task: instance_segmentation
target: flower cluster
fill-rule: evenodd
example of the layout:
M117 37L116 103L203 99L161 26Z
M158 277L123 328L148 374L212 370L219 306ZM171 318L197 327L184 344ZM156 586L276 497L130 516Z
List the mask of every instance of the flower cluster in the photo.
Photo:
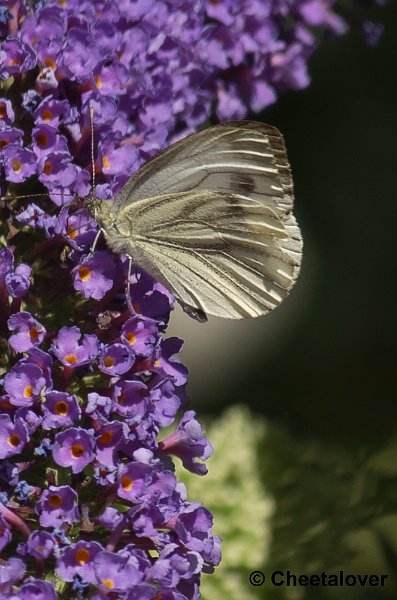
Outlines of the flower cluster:
M90 0L53 0L37 3L20 0L5 0L0 8L0 193L7 196L0 203L0 460L0 598L15 600L67 598L188 600L199 598L200 573L213 571L220 559L219 540L212 532L212 516L204 506L188 501L185 486L177 481L172 455L180 458L185 468L197 474L206 474L204 462L213 452L193 411L186 409L186 369L175 357L183 343L177 338L163 339L174 300L167 290L137 268L130 276L130 296L126 302L127 260L108 251L103 239L90 251L99 230L81 200L88 193L95 175L95 196L104 200L113 196L137 168L164 146L196 129L215 113L219 119L244 117L249 109L257 111L274 101L279 90L307 86L307 59L316 46L313 25L341 34L346 26L325 0ZM90 107L94 110L94 162L92 166ZM165 439L162 429L176 424L174 432Z

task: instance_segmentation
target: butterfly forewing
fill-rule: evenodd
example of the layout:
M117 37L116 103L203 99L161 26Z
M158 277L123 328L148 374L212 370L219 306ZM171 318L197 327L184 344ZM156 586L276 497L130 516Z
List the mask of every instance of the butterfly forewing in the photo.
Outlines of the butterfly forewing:
M297 277L301 258L302 244L299 229L291 212L293 201L292 182L282 138L277 129L257 123L239 122L215 126L188 137L161 153L133 175L116 198L110 209L102 212L102 224L111 247L130 256L146 270L170 289L185 309L194 316L209 314L230 318L254 317L264 314L281 302Z

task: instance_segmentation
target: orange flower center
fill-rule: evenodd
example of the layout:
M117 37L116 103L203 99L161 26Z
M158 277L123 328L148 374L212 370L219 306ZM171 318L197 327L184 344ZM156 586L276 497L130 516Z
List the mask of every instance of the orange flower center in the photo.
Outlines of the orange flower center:
M65 416L68 414L69 410L68 404L64 401L58 401L55 405L55 410L57 414L61 416Z
M116 362L114 358L115 357L107 356L104 359L104 365L108 368L109 368L115 365Z
M136 337L132 332L128 332L125 336L127 340L131 345L135 343L137 338Z
M105 444L110 443L113 439L113 433L110 431L106 431L100 435L98 439L99 442L103 444Z
M95 82L97 88L100 89L102 86L102 82L100 77L99 76L95 76L94 78Z
M124 490L129 491L132 489L133 485L133 479L127 475L123 475L121 479L121 485Z
M109 169L110 166L110 162L107 156L105 156L107 155L103 156L102 161L103 168L108 169Z
M79 269L79 274L82 281L87 281L89 278L91 274L91 270L86 266L81 266Z
M50 175L53 170L53 166L52 166L51 162L47 161L44 164L43 170L44 174L49 175Z
M105 587L109 589L113 589L115 586L114 581L111 579L103 579L105 580L101 580L101 582Z
M81 565L84 565L89 560L90 556L90 554L88 550L84 548L80 548L76 550L75 555L76 562Z
M29 385L25 387L23 394L24 398L31 398L33 394L33 387L30 385Z
M17 447L20 442L20 438L16 433L12 433L14 434L11 434L7 440L7 441L10 446Z
M70 364L75 364L79 361L78 360L75 354L70 354L65 356L65 361L69 363Z
M41 147L41 149L45 148L48 142L48 136L43 133L38 133L35 137L36 142L40 149Z
M41 116L44 121L49 121L53 118L53 114L51 110L47 109L44 109Z
M57 65L56 64L52 58L48 57L46 58L45 58L43 62L46 67L50 67L51 69L55 70Z
M5 118L7 116L7 112L5 103L0 103L0 118Z
M51 495L48 500L49 505L53 508L58 508L61 506L62 502L62 498L60 495L54 494L55 495Z
M79 458L83 455L84 451L84 447L80 444L74 444L71 448L71 453L74 458Z
M38 333L39 333L36 327L34 325L29 331L30 337L32 342L36 342L38 339Z
M74 226L69 225L67 229L67 234L68 234L70 238L75 239L73 238L77 237L78 231Z
M21 170L22 165L21 164L19 160L14 159L11 164L12 168L14 172L19 173Z

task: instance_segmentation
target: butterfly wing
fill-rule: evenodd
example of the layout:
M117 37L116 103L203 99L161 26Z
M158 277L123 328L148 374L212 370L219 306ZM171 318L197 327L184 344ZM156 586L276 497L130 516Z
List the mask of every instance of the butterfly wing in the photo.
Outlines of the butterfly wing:
M198 319L208 314L229 318L255 317L264 314L279 304L286 296L297 277L302 253L302 242L298 226L291 212L293 203L292 181L282 138L275 128L252 122L238 122L215 126L188 137L162 152L133 175L116 198L111 209L113 222L118 232L117 239L109 239L110 246L132 256L141 266L170 289L187 312Z

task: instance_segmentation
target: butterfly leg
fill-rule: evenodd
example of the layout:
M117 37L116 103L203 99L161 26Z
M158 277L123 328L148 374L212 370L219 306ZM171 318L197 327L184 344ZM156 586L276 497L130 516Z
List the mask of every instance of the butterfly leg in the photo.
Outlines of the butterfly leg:
M91 246L90 251L90 255L92 255L95 250L97 243L102 232L102 231L103 230L99 229Z
M135 314L135 311L131 301L131 281L130 283L132 268L132 258L128 257L129 262L128 267L127 282L127 286L126 295L127 305L131 313L131 314Z

